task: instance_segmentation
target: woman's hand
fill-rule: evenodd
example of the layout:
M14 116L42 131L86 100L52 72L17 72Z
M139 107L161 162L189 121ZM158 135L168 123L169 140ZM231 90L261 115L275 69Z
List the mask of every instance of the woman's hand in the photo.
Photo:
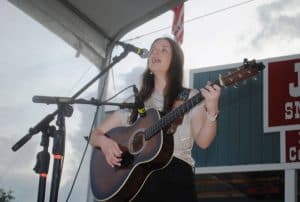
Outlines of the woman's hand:
M121 166L121 163L120 163L122 159L121 156L122 156L122 152L117 143L113 140L103 135L102 135L99 140L100 145L101 149L105 156L106 160L109 165L113 167L116 166Z
M208 81L206 86L204 87L206 88L201 88L200 90L202 94L205 99L205 101L204 99L206 109L209 114L213 115L218 113L218 104L221 91L221 87L215 84L213 85L212 86L210 81Z
M99 147L102 151L105 156L107 163L112 167L117 166L121 166L121 158L122 152L118 145L115 141L104 135L104 134L101 129L96 128L92 133L90 143L95 147Z

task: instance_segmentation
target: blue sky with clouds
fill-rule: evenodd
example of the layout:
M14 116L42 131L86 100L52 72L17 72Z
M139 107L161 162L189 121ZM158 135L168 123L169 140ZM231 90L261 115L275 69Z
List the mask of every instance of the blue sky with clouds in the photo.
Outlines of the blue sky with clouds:
M50 106L32 103L31 99L33 95L71 96L93 77L98 73L97 68L83 57L75 58L76 51L52 33L25 14L6 1L0 1L1 25L0 48L0 64L1 72L0 77L1 95L0 109L1 113L0 124L0 149L1 153L0 176L0 188L12 189L17 201L36 201L39 177L32 170L35 164L36 154L43 148L39 146L40 140L40 135L35 135L29 142L16 152L11 152L11 146L28 132L29 128L33 126L44 117L55 110L55 106ZM189 69L241 62L244 57L262 59L299 53L300 41L300 5L298 0L256 0L244 5L190 22L185 24L184 42L182 46L185 53L185 83L188 84L188 73ZM60 200L64 202L80 160L85 144L82 137L88 134L96 107L75 105L74 115L66 120L67 132L66 153L60 193ZM110 94L115 93L125 86L139 82L139 75L145 67L145 60L141 60L135 54L129 54L127 58L113 68L114 82L110 82ZM239 0L221 1L206 1L190 0L185 5L185 20L191 19L228 6L243 2ZM124 39L128 39L172 25L172 13L168 12L127 34ZM88 179L88 156L87 156L70 201L85 201ZM164 35L170 35L170 29L143 37L129 42L143 48L148 48L154 38ZM97 96L97 83L88 89L81 97L88 99ZM52 163L49 168L49 175L47 189L50 189L50 184L52 168ZM51 153L51 144L49 149Z

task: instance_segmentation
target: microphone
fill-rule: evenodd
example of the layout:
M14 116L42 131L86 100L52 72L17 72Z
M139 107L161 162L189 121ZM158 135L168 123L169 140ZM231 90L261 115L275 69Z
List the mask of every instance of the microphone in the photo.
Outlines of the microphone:
M73 103L74 101L74 99L69 97L59 97L43 96L33 96L32 99L33 102L36 103L54 104L59 103Z
M116 44L121 46L125 49L124 50L130 51L128 52L133 52L140 56L142 58L148 58L149 52L147 49L142 49L135 46L131 44L129 44L119 41L117 41Z
M138 113L141 117L144 117L146 114L146 110L144 104L144 102L143 102L138 94L138 90L136 86L137 85L133 85L133 89L135 98L135 103Z

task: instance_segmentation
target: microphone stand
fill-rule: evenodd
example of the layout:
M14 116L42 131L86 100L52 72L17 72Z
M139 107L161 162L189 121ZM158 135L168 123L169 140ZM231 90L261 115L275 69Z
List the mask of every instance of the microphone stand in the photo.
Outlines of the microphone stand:
M51 186L50 201L55 202L57 201L60 181L63 164L63 159L65 144L65 116L70 115L70 105L66 105L66 103L58 103L58 109L52 113L43 118L39 123L32 128L29 129L29 133L24 136L11 147L14 152L19 149L30 140L32 136L42 131L47 131L50 126L50 122L53 121L55 116L57 115L57 124L59 128L54 134L53 154L55 159L53 167L53 173ZM114 57L111 63L82 88L71 97L73 100L77 97L83 92L91 85L97 80L101 77L111 68L117 63L127 56L129 52L128 48L123 51L119 56ZM48 164L49 162L47 152L48 145L47 141L49 136L45 135L42 135L42 141L41 145L44 146L44 150L37 155L38 163L36 167L37 172L43 172L48 171ZM39 188L38 193L38 197L37 202L44 202L45 191L46 179L45 177L40 177ZM41 163L46 164L43 165L43 169L39 169Z
M37 160L36 164L34 168L34 171L39 174L38 202L39 201L44 202L45 196L46 182L48 173L50 156L48 151L49 141L49 137L53 137L53 134L55 130L55 128L53 125L42 130L42 136L40 145L43 146L43 150L38 153L37 156L36 160Z
M58 130L54 133L53 148L52 152L54 159L52 177L52 179L50 197L50 202L56 202L58 198L58 194L61 176L62 171L63 167L63 162L65 147L65 134L66 136L65 127L65 116L70 117L71 117L72 113L73 113L73 109L70 105L63 103L58 103L58 110L57 121L56 123L58 127Z
M137 104L135 103L120 103L102 102L97 100L93 98L90 100L79 99L77 100L69 98L50 97L46 98L44 96L35 96L37 101L41 97L42 101L39 103L54 104L58 104L58 113L57 120L58 130L56 130L54 126L49 127L42 131L43 132L41 145L44 146L44 150L38 153L37 161L38 161L34 169L40 176L38 196L38 201L44 201L45 195L46 180L48 171L50 157L48 151L49 137L54 137L53 145L53 149L52 153L54 157L53 171L50 195L50 202L56 202L58 198L59 185L63 166L63 160L65 148L65 116L70 117L73 112L73 108L68 104L76 104L74 103L96 105L96 106L107 105L119 106L121 108L136 108Z

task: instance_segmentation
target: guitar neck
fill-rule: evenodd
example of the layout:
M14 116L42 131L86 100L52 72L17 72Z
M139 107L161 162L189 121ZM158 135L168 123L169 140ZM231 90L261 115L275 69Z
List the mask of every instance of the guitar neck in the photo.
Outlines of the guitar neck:
M151 126L152 127L147 128L145 132L145 137L147 141L149 139L156 134L161 130L167 127L179 117L184 115L185 113L189 111L203 100L202 94L200 92L174 110L168 113L158 121ZM244 59L244 63L236 70L224 76L220 75L219 79L215 81L212 85L215 84L219 85L221 87L229 86L233 85L234 86L240 82L245 80L254 76L264 69L265 67L263 63L256 63L256 61L255 60L249 61L246 59Z
M151 126L152 127L147 128L145 132L145 136L146 140L150 139L150 138L156 134L156 133L172 124L177 118L182 116L189 111L203 100L203 96L202 96L201 92L199 92L187 101L175 109L171 111L164 116L158 121ZM220 81L218 80L213 83L214 84L220 85Z

